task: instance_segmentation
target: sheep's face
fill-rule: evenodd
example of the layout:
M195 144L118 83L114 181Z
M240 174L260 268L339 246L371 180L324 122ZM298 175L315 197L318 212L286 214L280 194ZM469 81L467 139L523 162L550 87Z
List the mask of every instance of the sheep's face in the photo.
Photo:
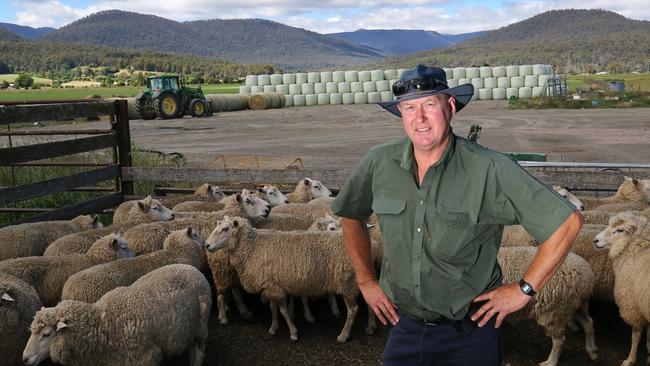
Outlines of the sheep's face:
M271 209L271 204L253 194L246 190L243 190L236 198L240 204L246 214L250 218L266 218L269 216Z
M341 224L340 219L337 219L330 216L329 216L324 217L317 220L318 224L319 227L321 231L341 231Z
M152 219L152 221L164 221L173 220L175 217L175 213L171 210L164 206L160 201L148 197L143 200L138 201L138 207L144 214L149 215Z
M234 237L237 233L240 226L240 219L236 218L231 219L227 215L223 220L222 219L205 242L205 247L208 252L213 252L217 250L222 249L228 246L231 237Z
M265 185L262 187L257 189L258 193L260 193L263 199L270 203L271 207L274 207L283 204L288 203L287 197L276 187L272 185Z
M634 235L639 229L647 223L647 218L640 216L636 216L628 212L624 212L615 215L610 218L609 225L595 237L593 242L596 249L603 250L609 250L609 254L610 258L615 258L627 250L631 243Z
M313 178L310 182L309 187L312 199L316 199L316 198L333 196L332 192L318 180L313 180Z
M553 186L554 190L560 195L566 199L572 204L580 211L584 211L585 210L584 206L580 200L566 189L559 186Z
M208 197L207 197L206 201L211 201L218 202L227 197L227 195L221 190L219 186L214 186L207 184L205 184Z
M638 185L639 189L645 198L646 202L650 204L650 179L642 179L638 180Z
M100 220L98 216L80 215L71 220L72 222L76 223L76 224L86 228L93 229L103 228L104 227Z
M54 314L48 314L53 312L55 308L42 308L37 314L30 327L31 334L23 353L23 364L30 366L36 365L48 358L50 354L50 348L53 340L57 332L57 325Z
M198 247L202 249L204 245L204 242L200 237L197 231L193 229L191 228L193 227L188 227L188 228L184 230L186 236L195 243L196 243Z
M112 239L110 243L111 249L115 252L115 256L117 259L122 258L130 258L135 256L135 254L129 247L127 242L119 235L115 235Z

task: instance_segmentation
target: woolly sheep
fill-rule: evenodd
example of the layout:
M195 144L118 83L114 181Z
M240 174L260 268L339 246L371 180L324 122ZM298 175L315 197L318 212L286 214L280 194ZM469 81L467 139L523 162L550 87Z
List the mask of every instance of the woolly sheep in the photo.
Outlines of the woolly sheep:
M205 183L198 187L192 195L187 195L171 197L161 197L160 199L163 204L168 207L173 207L180 203L188 201L218 202L225 198L226 198L226 194L221 190L219 186L208 184L210 183Z
M74 300L92 303L111 290L120 286L129 286L139 278L155 269L171 264L179 263L191 265L200 270L205 266L205 256L203 252L203 242L192 228L188 228L171 232L164 242L162 250L131 258L126 258L90 267L73 275L66 281L62 291L61 300Z
M650 216L650 205L643 203L629 203L625 202L623 203L611 203L598 206L591 210L583 212L583 215L585 219L585 223L600 224L608 225L610 216L616 213L628 211L634 211L639 213L648 217Z
M7 259L14 258L42 255L48 245L63 236L72 233L95 228L100 228L103 226L97 216L92 217L87 215L81 215L69 221L48 221L7 226L0 229L0 261Z
M565 330L574 317L584 329L586 350L589 356L594 361L597 357L594 335L593 321L589 314L588 307L588 302L594 286L594 276L588 263L578 255L569 253L566 259L555 274L524 308L508 316L507 320L528 319L534 320L545 329L546 335L552 338L552 348L547 360L539 365L550 366L557 365L565 338ZM499 250L497 257L503 276L503 283L516 283L525 273L530 266L537 252L537 248L529 247L506 247Z
M134 221L140 223L159 221L173 220L175 216L173 211L164 206L160 201L153 199L150 195L141 200L126 201L119 205L115 211L113 217L113 223L117 224Z
M332 195L331 191L326 187L319 181L308 178L305 178L299 181L294 191L286 195L286 197L289 203L305 203L313 199Z
M307 230L313 223L313 219L296 216L290 214L272 213L266 218L251 219L252 224L255 228L262 229L283 231L300 230Z
M649 329L647 334L650 336L650 288L650 226L647 218L629 213L620 213L611 217L609 224L603 231L596 236L593 243L597 249L606 249L613 268L615 277L614 290L614 295L620 314L624 321L632 327L631 349L627 359L622 362L621 366L629 366L636 363L638 347L644 327ZM645 362L650 364L650 355ZM650 340L647 347L650 353Z
M29 337L29 325L34 315L42 306L38 295L32 286L24 281L14 276L4 273L0 273L0 359L5 366L22 365L22 352Z
M273 214L288 214L307 219L314 220L328 215L332 216L333 214L329 206L311 205L307 203L290 203L288 204L284 204L273 208Z
M624 181L619 187L615 195L602 198L584 197L580 197L580 199L587 211L604 204L624 202L650 203L650 179L636 179L625 176Z
M27 257L7 260L0 263L0 272L11 274L32 285L37 292L42 303L46 306L51 306L57 303L61 296L62 289L66 281L71 275L97 264L121 258L133 256L126 242L119 235L110 234L96 241L86 254L78 254L66 256L48 257Z
M151 366L159 365L163 358L178 355L189 350L191 366L200 366L203 362L208 331L208 321L212 303L210 285L200 271L190 265L174 264L154 270L142 277L130 286L115 288L93 304L69 300L59 303L56 307L40 309L31 324L31 335L23 354L26 365L35 365L49 356L54 362L67 365L93 365L102 366L135 365Z
M256 193L259 197L270 203L273 208L279 205L289 203L287 198L276 186L270 185L265 185L262 187L257 187Z
M245 290L252 293L260 293L271 302L272 312L276 314L278 307L289 328L291 340L298 340L297 330L288 313L286 298L288 294L299 296L313 296L325 294L338 294L343 297L347 308L347 320L336 341L343 342L349 340L350 330L358 310L357 299L359 291L354 278L354 271L348 257L340 236L335 233L323 232L289 231L285 232L253 229L245 218L235 217L222 220L206 241L206 249L210 252L221 249L226 250ZM275 316L269 332L274 335L277 331L278 325ZM366 329L371 333L375 329Z
M579 198L578 198L567 190L567 189L557 185L554 185L553 188L557 193L566 199L580 211L585 211L584 205L583 204Z
M221 202L215 202L193 201L187 201L176 204L172 210L175 212L205 212L220 211L225 207L225 203Z

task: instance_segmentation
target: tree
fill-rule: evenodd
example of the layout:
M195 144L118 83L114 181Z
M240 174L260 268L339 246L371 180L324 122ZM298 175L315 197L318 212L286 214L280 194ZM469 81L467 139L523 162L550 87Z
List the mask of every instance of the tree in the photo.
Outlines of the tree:
M15 80L14 82L16 86L16 87L21 88L21 87L26 89L32 86L34 82L34 80L31 75L25 73L21 73Z
M7 89L9 87L9 83L5 80L1 80L3 81L0 81L0 89Z

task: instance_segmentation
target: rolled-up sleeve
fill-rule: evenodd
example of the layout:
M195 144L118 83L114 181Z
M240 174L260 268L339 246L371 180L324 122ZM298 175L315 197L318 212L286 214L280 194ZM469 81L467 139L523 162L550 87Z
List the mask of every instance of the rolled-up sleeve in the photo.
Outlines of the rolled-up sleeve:
M342 187L331 205L332 212L336 215L362 221L366 220L372 213L372 204L373 200L372 185L372 170L373 160L371 151L365 155Z

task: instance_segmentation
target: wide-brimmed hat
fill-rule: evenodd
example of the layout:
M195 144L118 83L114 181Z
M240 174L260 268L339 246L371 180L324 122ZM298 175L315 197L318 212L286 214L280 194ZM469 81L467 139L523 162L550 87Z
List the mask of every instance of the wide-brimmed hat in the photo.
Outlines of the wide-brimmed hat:
M456 101L456 113L468 104L472 98L474 92L474 88L472 84L465 84L450 88L447 83L446 73L443 69L436 67L429 67L419 64L414 69L410 69L402 73L400 79L393 84L392 91L396 98L392 101L379 103L382 107L396 116L402 117L398 107L399 102L409 100L420 98L440 93L446 94L454 97Z

